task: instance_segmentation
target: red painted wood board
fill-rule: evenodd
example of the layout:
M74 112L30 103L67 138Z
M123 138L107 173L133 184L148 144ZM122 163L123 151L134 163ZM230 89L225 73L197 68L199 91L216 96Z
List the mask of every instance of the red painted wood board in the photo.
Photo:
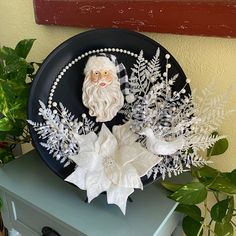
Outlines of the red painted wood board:
M123 28L140 31L148 32L171 33L175 34L198 35L230 37L236 37L236 0L150 0L98 0L34 0L35 19L37 24L47 24L69 26L96 28L106 27Z

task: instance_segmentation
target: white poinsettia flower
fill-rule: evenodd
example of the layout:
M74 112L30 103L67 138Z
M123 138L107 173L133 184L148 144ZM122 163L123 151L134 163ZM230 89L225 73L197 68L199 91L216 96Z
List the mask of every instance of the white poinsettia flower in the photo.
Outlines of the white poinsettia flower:
M107 200L109 204L117 204L125 215L127 197L134 191L134 188L143 188L141 177L147 173L151 168L161 161L160 157L154 155L141 146L141 144L136 142L137 135L130 131L130 122L120 126L113 126L113 132L111 132L104 123L98 136L92 132L86 135L82 135L78 136L78 141L80 148L78 155L72 156L70 157L77 165L75 171L65 179L65 180L74 184L83 190L87 190L88 202L90 202L102 192L107 192Z

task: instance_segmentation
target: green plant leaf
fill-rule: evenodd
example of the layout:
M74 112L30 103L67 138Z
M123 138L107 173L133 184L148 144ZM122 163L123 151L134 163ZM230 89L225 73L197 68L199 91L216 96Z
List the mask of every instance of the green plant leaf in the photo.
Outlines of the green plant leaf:
M200 203L206 199L207 195L207 191L205 186L201 183L197 182L192 182L194 183L190 183L183 186L172 194L171 193L170 198L174 200L183 204L194 205Z
M233 236L233 227L231 223L230 222L226 223L222 223L216 222L215 225L214 231L216 235L217 236Z
M26 72L28 64L23 58L19 57L13 49L8 47L2 47L0 50L0 59L1 57L3 61L4 59L5 65L5 72L9 74L12 73L14 73L14 77L17 75L22 73L24 70L26 75ZM10 77L9 78L10 80Z
M201 221L203 220L203 217L201 217L201 212L200 208L194 205L191 205L179 204L176 209L176 211L180 212L190 217L196 221L200 222Z
M190 217L189 216L185 216L187 217L184 217L182 224L183 230L186 235L187 236L197 236L199 231L201 227L201 223L197 221L196 221ZM201 235L199 236L203 235L203 231L202 229L199 235Z
M207 177L208 178L215 178L219 172L219 171L209 166L206 165L202 167L197 170L197 175L195 175L199 178Z
M207 186L213 182L217 175L219 175L220 172L217 170L209 166L205 165L205 166L199 169L196 169L194 174L198 179L198 180L206 186Z
M11 121L6 117L2 118L0 120L0 131L10 131L11 130L13 126Z
M9 147L4 147L6 148L0 148L0 163L3 164L4 164L14 159L14 157Z
M183 184L177 184L167 181L162 181L161 184L163 187L172 192L174 192L183 186Z
M15 95L10 85L7 81L5 81L1 83L2 92L3 94L1 95L5 96L6 102L7 100L7 105L10 106L15 102Z
M17 59L19 58L14 50L15 49L11 49L13 48L3 46L2 48L1 46L0 53L0 57L2 61L6 61L5 62L4 64L8 64L12 62L13 59L14 61L17 57Z
M236 184L236 169L234 170L229 173L228 172L226 176L231 180L231 181L235 186Z
M6 116L9 111L8 106L8 101L5 95L5 93L3 87L4 82L2 81L0 81L0 110L2 115Z
M225 176L221 175L220 175L218 176L214 179L214 180L211 185L208 186L210 189L215 190L226 193L227 194L236 194L236 185L233 184L230 179Z
M24 83L14 82L13 80L11 81L1 81L0 84L0 93L1 91L0 98L0 105L1 111L4 116L6 116L13 121L16 119L20 119L25 120L26 118L27 103L28 99L29 89L29 85L28 85Z
M6 75L3 61L0 56L0 79L5 80L6 79Z
M227 198L229 199L228 209L226 215L223 220L223 222L228 223L226 222L230 222L233 216L234 208L234 197L232 196Z
M1 132L0 130L0 142L3 141L5 141L6 137L6 132Z
M211 217L214 221L221 222L222 222L223 218L227 215L226 214L228 207L229 203L229 199L225 199L225 200L220 201L215 204L211 209Z
M218 140L213 146L207 149L207 155L208 157L211 156L223 154L228 148L228 140L225 138ZM218 132L213 132L212 135L215 136L219 136Z
M16 51L17 55L23 58L26 58L32 47L35 40L36 39L26 39L22 40L17 44L15 48L15 53Z
M9 131L8 131L10 135L18 137L22 135L23 133L23 132L25 125L22 125L17 122L16 124L15 122L13 128Z

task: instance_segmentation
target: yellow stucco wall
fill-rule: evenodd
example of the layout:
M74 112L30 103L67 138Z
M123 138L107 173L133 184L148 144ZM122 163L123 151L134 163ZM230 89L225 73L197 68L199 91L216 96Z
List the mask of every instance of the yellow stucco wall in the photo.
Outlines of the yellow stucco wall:
M180 64L188 77L191 81L192 88L203 88L210 80L214 79L219 91L223 90L235 83L236 77L236 39L219 38L209 37L183 36L164 34L149 33L146 34L157 41L170 51ZM66 27L44 26L35 24L33 9L32 0L0 0L0 45L13 46L20 40L24 38L37 38L28 60L41 61L59 44L70 37L83 31L82 29ZM230 142L230 147L226 154L218 157L214 157L215 166L223 170L230 170L236 167L236 113L226 120L220 129L220 131L227 135ZM236 109L236 94L232 99L232 104Z

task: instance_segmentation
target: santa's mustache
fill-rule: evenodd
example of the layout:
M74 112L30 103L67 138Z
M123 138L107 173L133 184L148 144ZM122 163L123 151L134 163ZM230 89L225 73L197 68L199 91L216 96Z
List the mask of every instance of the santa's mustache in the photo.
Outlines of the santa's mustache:
M112 83L110 82L109 82L104 79L103 80L99 80L97 83L97 85L99 85L101 87L105 87L109 85L110 84Z

